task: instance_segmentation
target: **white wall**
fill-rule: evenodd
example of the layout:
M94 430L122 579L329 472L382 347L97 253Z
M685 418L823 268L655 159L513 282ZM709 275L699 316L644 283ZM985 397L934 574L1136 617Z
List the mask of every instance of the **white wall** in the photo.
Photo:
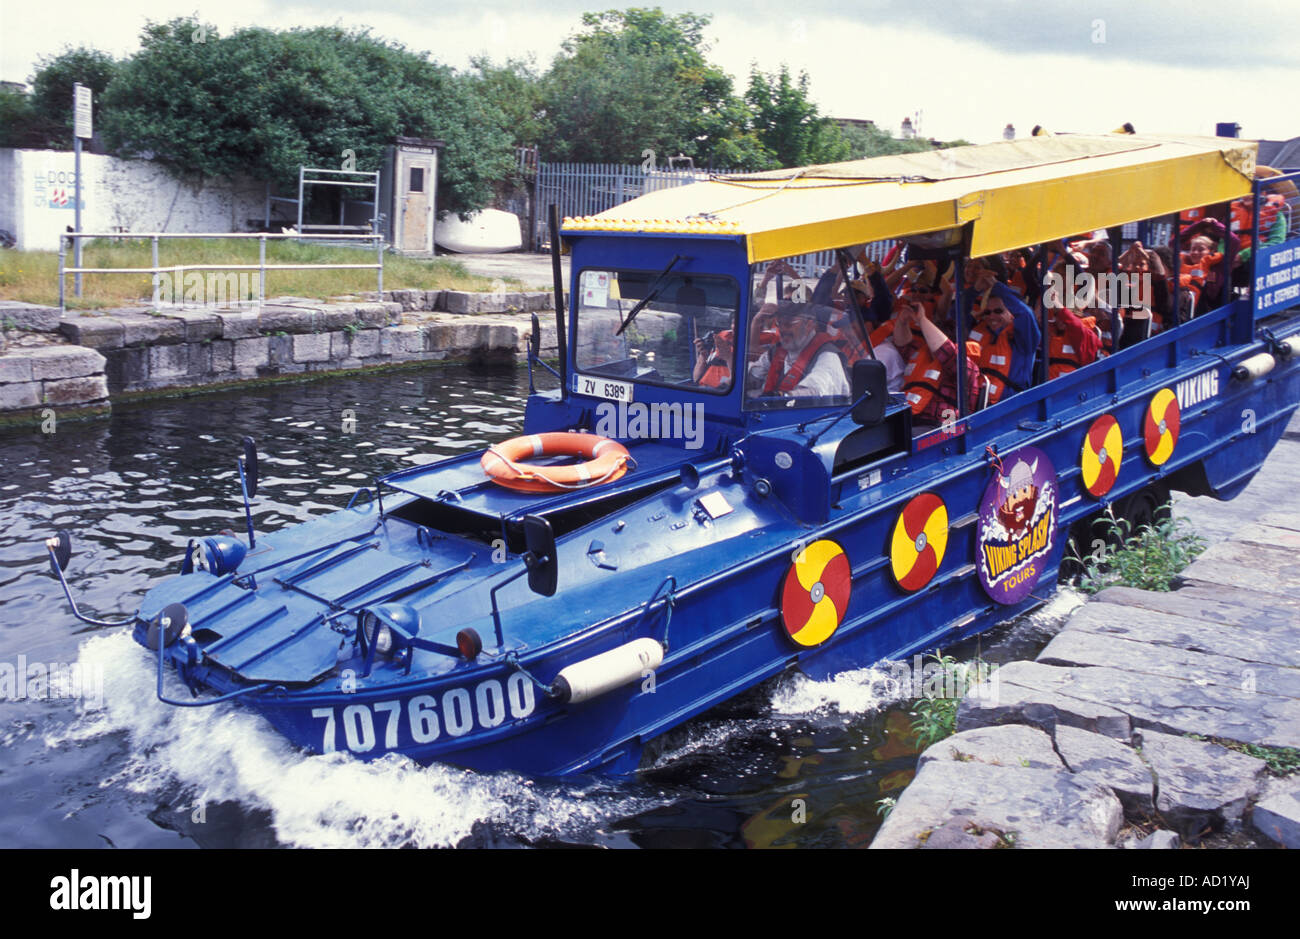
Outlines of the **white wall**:
M256 181L196 183L181 181L153 162L83 153L82 222L83 231L235 232L248 230L246 219L262 219L265 211L265 184ZM19 250L58 250L58 234L74 223L75 158L73 152L0 149L0 228L13 233Z

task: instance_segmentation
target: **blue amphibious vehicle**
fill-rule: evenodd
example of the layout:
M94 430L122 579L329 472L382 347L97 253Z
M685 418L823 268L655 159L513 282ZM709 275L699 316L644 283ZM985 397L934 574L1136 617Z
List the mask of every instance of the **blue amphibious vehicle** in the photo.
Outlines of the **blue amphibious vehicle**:
M557 306L558 388L529 395L523 436L486 451L392 472L357 493L343 510L274 532L193 540L176 575L146 594L131 626L157 660L159 699L183 707L237 699L304 748L547 775L635 770L650 739L792 666L815 678L952 644L1032 606L1053 590L1068 539L1107 509L1148 521L1171 489L1231 499L1261 466L1300 399L1300 321L1281 275L1298 267L1300 239L1255 249L1253 278L1208 297L1160 331L1072 371L972 410L961 366L956 401L940 426L925 427L871 349L849 366L844 342L822 355L832 330L861 344L869 329L853 282L890 246L902 242L909 257L953 262L958 285L969 259L1106 229L1118 254L1133 239L1159 244L1185 209L1220 207L1266 189L1254 177L1254 143L1234 139L1109 136L1042 138L696 183L647 195L595 217L565 221L562 236L572 267L567 306ZM795 306L803 308L807 359L792 345L799 382L767 380ZM959 361L967 356L966 300L958 289L952 319ZM256 495L256 452L249 440L240 467L246 501ZM54 571L62 580L71 545L65 532L48 542ZM529 370L542 370L539 329L535 320ZM166 669L190 691L163 688Z

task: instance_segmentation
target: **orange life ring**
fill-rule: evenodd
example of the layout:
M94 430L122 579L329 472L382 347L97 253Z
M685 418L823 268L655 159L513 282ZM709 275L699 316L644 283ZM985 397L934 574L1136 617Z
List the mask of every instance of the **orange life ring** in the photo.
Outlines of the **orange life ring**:
M519 491L532 492L550 492L599 485L616 480L625 473L630 456L626 448L615 440L594 434L559 432L553 432L517 437L488 448L479 461L486 475L499 485ZM572 465L538 465L520 462L521 459L563 455L582 457L588 462Z

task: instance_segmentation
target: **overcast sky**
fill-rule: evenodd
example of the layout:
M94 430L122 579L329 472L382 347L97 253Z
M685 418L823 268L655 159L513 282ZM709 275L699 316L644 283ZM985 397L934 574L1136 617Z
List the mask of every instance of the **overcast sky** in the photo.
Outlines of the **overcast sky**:
M1141 131L1213 134L1215 121L1238 121L1249 138L1288 138L1300 134L1289 92L1300 86L1300 21L1295 5L1274 0L1191 0L1174 4L1149 0L871 0L803 3L795 14L791 0L661 4L665 11L711 13L709 59L730 72L742 90L752 62L770 71L783 62L810 75L812 96L826 115L871 119L897 134L902 117L919 113L925 135L983 142L999 138L1008 121L1024 136L1036 122L1055 130L1108 131L1129 120ZM281 29L328 24L371 27L374 34L429 53L437 61L463 69L472 55L534 57L540 66L550 62L565 37L579 29L581 12L618 6L602 2L507 0L445 3L426 0L299 0L295 2L178 0L64 0L50 8L25 0L0 0L0 79L26 81L39 57L55 54L66 45L88 44L122 57L136 50L143 23L197 13L224 33L249 25Z

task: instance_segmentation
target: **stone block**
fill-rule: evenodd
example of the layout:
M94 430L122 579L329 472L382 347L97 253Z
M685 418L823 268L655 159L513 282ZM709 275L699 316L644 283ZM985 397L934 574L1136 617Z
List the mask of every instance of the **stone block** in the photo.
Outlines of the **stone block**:
M1288 848L1300 848L1300 777L1294 776L1270 780L1261 799L1254 807L1251 820L1253 827L1270 840Z
M299 363L314 362L327 362L330 358L330 335L325 333L292 336L292 356L294 361Z
M211 370L216 376L231 372L234 368L233 356L234 340L214 339L211 343Z
M108 397L108 387L105 375L98 375L44 382L44 403L53 406L66 405L78 405L102 400Z
M334 308L327 308L319 314L319 324L324 331L337 331L352 325L356 322L355 313L349 308L342 309Z
M191 343L221 337L223 328L222 321L216 313L204 312L188 312L179 311L168 313L169 317L184 323L186 341Z
M0 301L0 324L5 329L11 329L46 332L55 332L59 330L61 315L59 308L38 305L20 301Z
M317 315L314 310L305 310L293 307L265 306L260 315L260 330L267 333L283 332L288 333L311 333L315 328Z
M1142 816L1149 816L1153 810L1154 781L1150 769L1132 748L1112 738L1065 725L1058 725L1054 737L1057 752L1071 772L1111 789L1129 812Z
M125 314L119 316L124 328L123 345L130 346L167 344L184 342L185 337L185 327L181 321L161 316Z
M269 361L269 355L270 339L266 337L259 337L235 340L233 346L233 363L236 370L243 371L266 366Z
M20 382L0 385L0 411L8 411L34 407L41 403L42 393L42 382Z
M293 337L286 335L282 336L268 336L269 365L274 366L286 367L294 364L293 345Z
M143 388L149 377L149 347L135 347L110 350L106 358L105 373L110 389L115 392L139 390Z
M75 345L98 349L121 348L125 343L125 330L122 322L115 318L80 315L63 319L60 323L59 331Z
M1144 759L1154 772L1158 782L1156 808L1167 823L1191 844L1196 844L1207 827L1213 830L1237 826L1251 801L1259 795L1266 769L1264 761L1233 751L1212 743L1143 729L1135 733Z
M172 380L185 377L190 373L190 359L188 343L179 345L162 345L149 348L148 364L150 381L155 381L163 379Z
M33 380L55 380L79 377L102 373L104 369L105 357L93 349L70 346L50 346L29 350L26 354L29 358Z
M397 356L407 356L419 354L424 351L424 335L420 326L410 325L388 327L382 330L380 350L382 354Z
M919 756L918 767L937 759L963 763L972 762L1013 767L1059 770L1064 769L1064 765L1053 748L1052 739L1043 731L1024 725L1010 724L961 732L932 744Z
M221 323L221 337L230 340L256 337L260 335L260 321L257 313L221 313L217 315Z
M349 345L351 357L362 359L370 358L380 354L380 329L359 329L351 335Z
M896 803L872 843L871 848L921 848L931 834L954 819L996 832L1017 847L1098 848L1113 844L1124 816L1120 802L1109 790L1064 771L936 760L924 763Z
M0 356L0 383L25 382L32 380L32 368L30 359L20 351L9 355Z

